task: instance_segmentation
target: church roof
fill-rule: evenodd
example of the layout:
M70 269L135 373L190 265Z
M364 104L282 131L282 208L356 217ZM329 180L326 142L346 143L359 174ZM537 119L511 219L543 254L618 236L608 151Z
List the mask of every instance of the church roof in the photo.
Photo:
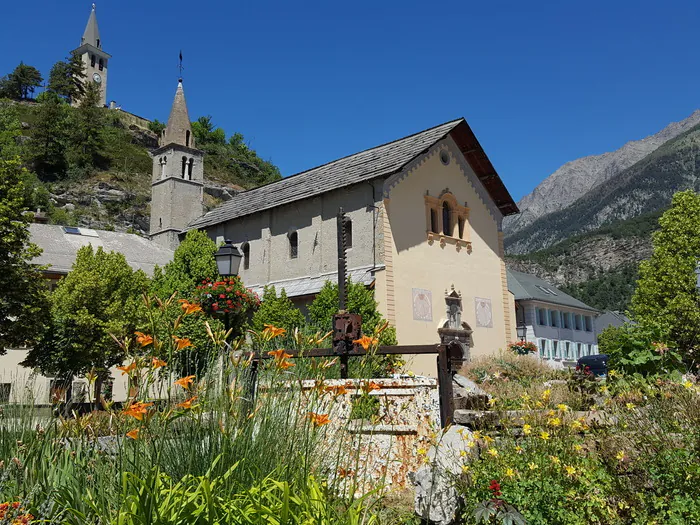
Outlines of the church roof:
M180 79L177 89L169 117L162 141L162 145L174 144L194 148L194 138L191 130L191 126L182 83Z
M587 305L581 301L565 293L548 282L533 275L508 269L507 274L508 289L514 296L515 300L519 301L532 300L596 312L597 310Z
M101 49L100 35L96 17L96 7L93 3L91 12L81 41L81 45L89 44L96 48Z
M141 270L151 276L155 265L163 266L172 260L174 252L146 238L133 234L118 232L33 223L30 227L31 241L44 251L32 262L41 265L49 265L48 272L64 274L70 271L80 248L89 244L95 249L101 247L106 251L112 251L122 253L131 267L136 270Z
M396 173L435 144L449 135L453 138L474 171L503 215L519 213L517 207L466 121L460 118L414 134L328 163L266 185L237 194L230 200L191 223L187 229L204 228L267 209L287 204L347 186Z

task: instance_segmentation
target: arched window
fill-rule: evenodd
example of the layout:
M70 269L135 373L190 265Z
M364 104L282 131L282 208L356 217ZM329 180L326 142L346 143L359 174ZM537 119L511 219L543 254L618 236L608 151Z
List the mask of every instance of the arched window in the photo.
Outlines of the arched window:
M194 159L192 158L190 158L188 165L188 180L192 180L193 169Z
M351 248L353 244L353 235L352 222L350 219L346 219L345 224L345 242L346 248Z
M439 233L438 228L438 215L436 210L431 208L430 211L430 231L434 233Z
M187 130L186 133L186 147L189 147L190 145L190 138L191 134L190 130Z
M243 268L247 270L250 266L250 246L248 242L246 242L242 245L243 261Z
M101 47L101 43L100 39L97 39L96 42L96 47L99 49Z
M182 158L182 171L181 178L185 178L186 171L187 167L187 159L184 155Z
M458 220L459 238L462 239L464 238L464 233L465 221L464 217L459 217Z
M91 67L95 68L96 59L95 55L91 55Z
M289 240L290 258L294 259L298 257L298 234L295 230L288 235Z
M99 70L102 71L103 71L104 67L104 63L103 59L100 59L99 62Z
M452 236L451 213L449 205L447 202L443 202L442 209L442 216L443 234L447 236Z

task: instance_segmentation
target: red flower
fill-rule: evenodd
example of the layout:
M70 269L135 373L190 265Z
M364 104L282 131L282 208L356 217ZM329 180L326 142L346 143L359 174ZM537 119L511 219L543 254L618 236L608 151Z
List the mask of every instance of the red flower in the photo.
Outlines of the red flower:
M498 481L496 480L491 480L489 487L489 489L492 493L494 497L496 497L501 496L502 492L501 491L501 487Z

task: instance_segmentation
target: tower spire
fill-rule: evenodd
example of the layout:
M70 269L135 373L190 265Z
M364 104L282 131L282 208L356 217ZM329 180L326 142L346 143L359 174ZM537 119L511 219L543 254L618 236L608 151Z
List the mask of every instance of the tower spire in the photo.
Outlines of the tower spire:
M180 78L167 124L162 141L162 145L175 144L191 148L195 148L195 146L183 88L182 79Z
M101 41L96 16L96 6L93 2L91 12L81 41L81 45L85 44L89 44L101 50Z

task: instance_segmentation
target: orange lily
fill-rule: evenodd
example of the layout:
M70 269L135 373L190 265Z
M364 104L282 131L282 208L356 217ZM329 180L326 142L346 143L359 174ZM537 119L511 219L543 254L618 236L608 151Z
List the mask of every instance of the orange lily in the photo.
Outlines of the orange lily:
M375 390L380 390L381 386L376 383L372 381L368 381L370 382L364 384L362 388L364 392L369 392Z
M284 349L280 349L275 351L270 351L269 350L268 355L273 356L277 361L292 357L292 354L290 354L286 353Z
M185 348L189 347L193 347L192 343L191 343L190 339L186 338L180 338L176 336L173 336L176 346L176 351L180 351Z
M344 385L339 385L335 386L329 386L325 388L325 392L329 392L333 394L334 398L335 397L342 395L349 393L348 392Z
M177 405L178 408L188 409L192 409L192 404L198 397L199 396L194 396Z
M137 428L136 428L126 433L126 436L132 439L136 440L138 437L139 433L139 429Z
M153 343L153 337L150 335L145 334L139 331L135 332L136 337L136 341L143 347L147 346Z
M133 361L133 362L126 366L121 366L115 367L118 369L122 371L122 375L125 375L130 374L135 370L136 370L137 366L135 361Z
M154 356L153 358L152 356L152 367L155 369L167 366L166 362Z
M353 341L353 343L361 345L364 350L368 350L372 346L378 345L378 340L376 337L372 337L365 335L359 339Z
M325 425L331 422L327 414L320 414L312 412L308 412L307 416L311 421L314 426L317 427Z
M270 324L265 324L262 334L267 341L274 338L286 334L286 330L283 328L278 328Z
M351 469L346 469L341 467L338 469L338 473L339 477L343 478L350 477L354 475L354 471Z
M196 313L203 311L200 305L195 303L191 303L185 299L180 299L179 302L183 311L185 315Z
M182 387L186 389L189 389L191 384L192 384L195 377L195 375L191 375L179 379L174 382L174 384Z
M287 360L281 360L283 361L279 361L277 365L280 369L285 370L294 366L296 366L291 362Z
M124 410L124 414L135 418L140 421L148 412L148 408L154 404L152 403L135 402L128 407Z

